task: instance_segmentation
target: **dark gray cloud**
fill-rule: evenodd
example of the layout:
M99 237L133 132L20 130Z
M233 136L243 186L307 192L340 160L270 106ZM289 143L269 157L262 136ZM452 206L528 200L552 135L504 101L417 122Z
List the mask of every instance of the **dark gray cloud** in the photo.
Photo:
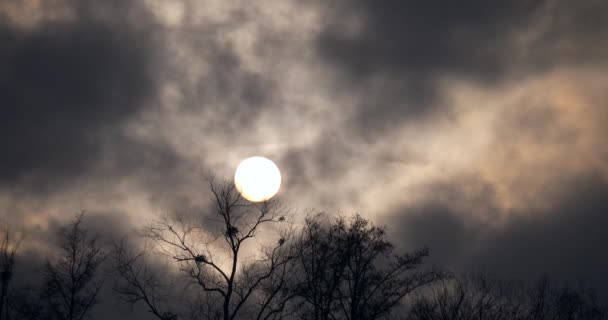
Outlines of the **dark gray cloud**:
M319 37L319 51L322 57L342 74L343 82L357 90L361 90L363 99L357 124L364 128L379 129L409 117L417 118L436 108L440 99L437 81L443 76L451 74L483 80L497 80L503 75L509 58L506 52L509 47L514 26L525 27L539 6L539 2L511 1L498 4L475 0L450 4L434 2L412 1L372 1L339 2L332 5L330 24ZM359 24L353 34L347 34L338 24L354 19Z
M480 222L498 218L499 213L496 204L496 194L491 184L477 177L470 175L453 177L443 182L432 183L422 188L422 192L426 195L422 201L393 214L388 215L389 234L395 234L396 244L409 250L422 246L428 246L432 251L432 262L453 268L466 268L473 254L478 248L489 229L486 223ZM400 230L394 233L389 230ZM476 190L471 193L466 190Z
M191 32L184 32L185 46L197 55L188 57L185 61L179 61L168 55L163 57L168 66L166 71L169 79L180 85L180 91L184 99L178 107L187 111L194 112L208 110L215 121L209 124L208 132L223 130L227 132L243 126L247 128L253 124L256 117L261 110L272 105L272 92L276 91L276 87L271 77L247 70L243 65L242 59L230 45L218 43L218 38L213 36L214 32L220 32L212 26L200 28L201 33ZM191 71L194 66L201 67L202 71L197 73Z
M434 1L373 1L340 2L331 5L333 15L329 26L319 39L321 54L339 65L344 65L356 81L360 77L368 77L380 72L401 73L415 75L436 76L443 72L457 72L491 78L503 70L506 60L504 49L514 28L525 27L541 5L539 1L513 1L497 4L476 0L471 0L452 4ZM335 24L339 24L348 19L348 15L353 15L361 24L353 35L345 34L343 29L337 28Z
M155 47L148 34L138 30L126 19L130 8L126 2L119 6L97 6L111 11L111 20L103 19L89 6L83 3L74 6L75 18L67 21L44 22L31 30L5 24L0 26L0 36L2 40L0 67L0 96L3 116L0 121L0 144L3 150L3 155L0 160L0 179L3 185L26 181L35 185L51 180L57 185L67 178L77 176L89 169L102 157L102 144L108 139L115 139L122 125L142 109L155 90L155 81L151 76L149 64L154 54Z
M608 47L603 44L606 33L608 5L601 1L576 2L558 1L534 1L520 0L497 3L475 0L447 3L439 1L339 1L326 5L327 23L317 40L319 56L330 68L336 70L340 80L336 86L340 90L356 94L359 98L358 113L355 118L356 133L374 137L405 120L424 120L437 111L451 113L450 101L442 97L442 81L448 79L466 79L488 87L506 79L543 71L559 65L587 63L604 59Z
M467 199L458 190L475 181L464 179L455 179L449 189L444 185L430 188L429 204L404 209L389 220L389 233L395 235L398 244L408 248L426 245L432 249L432 262L461 272L473 270L480 270L505 277L532 280L545 275L552 278L577 284L583 283L600 291L603 298L607 299L608 281L605 271L608 266L608 257L605 253L605 245L608 241L605 227L608 223L606 195L608 191L608 181L595 174L564 178L554 195L549 208L533 209L523 212L511 212L506 222L496 225L491 217L497 214L486 205L495 201L491 195L478 202ZM488 215L483 219L470 219L471 211ZM463 208L463 203L470 206L470 212Z
M523 278L529 278L545 273L554 278L567 280L575 283L581 281L600 289L603 295L607 300L608 280L605 271L608 266L608 257L605 253L605 245L608 241L608 236L604 230L608 222L607 210L608 206L604 195L608 192L608 181L595 174L590 174L569 179L564 179L562 186L550 208L541 211L533 210L513 219L505 229L497 231L483 246L475 263L484 261L489 269Z
M167 84L176 86L180 96L179 103L171 106L193 117L201 117L205 125L204 131L207 136L201 138L206 139L210 136L221 138L229 133L253 129L257 116L263 111L276 106L276 100L279 96L276 76L267 68L256 70L249 65L240 49L236 47L239 42L227 40L234 31L244 27L259 18L250 8L236 6L225 21L217 22L211 16L208 21L198 22L195 12L200 9L200 3L184 1L179 2L186 14L174 27L161 27L160 31L166 42L174 44L162 51L161 60L157 66L161 70L156 74ZM274 34L269 30L252 40L255 48L251 54L256 58L272 59L280 49L279 36ZM209 11L213 11L213 4L208 4Z
M291 177L289 184L291 189L299 189L303 194L307 190L314 191L318 189L319 185L339 178L347 173L349 168L345 165L349 159L359 158L363 156L365 147L363 145L357 146L348 141L335 132L330 131L322 135L322 139L311 146L299 148L292 148L285 153L280 162L284 172ZM337 195L333 194L325 194L321 193L319 201L316 205L323 207L335 201Z

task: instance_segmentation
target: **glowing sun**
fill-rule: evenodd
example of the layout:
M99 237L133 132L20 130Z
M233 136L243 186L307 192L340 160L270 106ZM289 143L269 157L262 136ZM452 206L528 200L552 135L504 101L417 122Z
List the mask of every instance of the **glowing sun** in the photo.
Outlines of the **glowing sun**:
M238 166L235 173L234 181L237 189L243 197L252 202L260 202L268 200L274 196L279 190L281 182L281 175L277 166L269 159L257 156L243 160Z

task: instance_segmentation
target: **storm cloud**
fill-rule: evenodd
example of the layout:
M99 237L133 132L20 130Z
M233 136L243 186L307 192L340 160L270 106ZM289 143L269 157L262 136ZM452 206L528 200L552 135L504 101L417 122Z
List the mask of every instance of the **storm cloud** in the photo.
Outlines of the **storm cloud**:
M558 280L587 282L599 290L608 291L605 231L608 182L607 109L608 3L604 1L519 0L497 3L469 0L452 4L438 1L335 1L329 2L188 0L102 1L8 1L0 3L0 197L0 211L33 235L27 242L25 261L38 261L37 254L48 251L57 226L83 209L90 213L98 233L126 233L165 212L204 212L208 198L200 173L206 169L230 180L240 159L261 154L274 160L284 174L278 197L302 218L310 207L333 213L358 212L377 223L386 225L396 245L405 249L429 245L432 262L461 272L480 268L509 277L529 279L545 273Z
M48 179L60 184L64 179L82 174L93 167L101 156L103 139L115 139L122 124L144 107L146 101L154 91L155 83L148 70L152 47L144 32L139 32L119 15L114 16L112 21L104 21L77 7L72 21L46 22L36 26L34 30L21 30L14 26L4 24L0 33L3 39L1 67L2 113L1 133L4 157L0 161L2 184L7 185L30 179L32 183L41 183ZM110 7L118 13L122 9Z
M458 209L455 201L462 201L462 195L454 197L461 184L474 183L465 179L455 182L448 191L444 186L434 186L429 189L434 195L433 199L445 199L409 208L394 214L390 220L389 226L402 225L401 233L393 239L400 245L407 247L427 246L433 248L432 261L438 265L449 266L458 272L479 271L503 277L532 281L544 276L573 284L606 288L608 284L603 275L608 264L608 260L602 247L608 239L604 231L607 221L605 196L608 186L605 179L590 174L585 176L565 178L549 208L510 213L512 217L506 224L497 225L491 221L484 222L467 219L470 211ZM493 202L491 195L480 201L470 201L479 205L486 205ZM607 299L602 288L600 297Z
M445 82L454 79L462 79L490 87L508 79L525 77L532 73L545 72L553 68L574 65L602 63L608 48L604 42L607 5L600 1L589 1L582 3L572 3L561 1L511 1L497 4L484 1L471 0L451 4L438 1L339 1L324 5L327 24L319 35L317 44L320 57L331 68L336 68L339 80L336 85L337 90L359 91L356 116L357 133L369 135L404 121L419 121L435 112L452 113L451 103L443 93Z

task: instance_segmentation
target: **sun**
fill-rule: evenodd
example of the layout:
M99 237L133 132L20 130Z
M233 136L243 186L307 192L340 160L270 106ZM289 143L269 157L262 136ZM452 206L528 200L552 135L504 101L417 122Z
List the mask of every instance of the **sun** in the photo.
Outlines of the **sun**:
M273 197L279 190L281 183L281 175L279 169L270 159L258 156L244 159L238 166L235 173L234 182L237 189L243 197L252 202L259 202L266 201Z

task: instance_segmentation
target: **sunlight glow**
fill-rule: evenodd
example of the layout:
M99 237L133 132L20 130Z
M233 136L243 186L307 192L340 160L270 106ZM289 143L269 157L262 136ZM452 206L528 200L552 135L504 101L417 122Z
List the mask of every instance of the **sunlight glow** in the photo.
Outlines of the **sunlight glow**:
M273 197L279 190L281 182L281 175L277 166L269 159L257 156L243 160L236 169L234 180L236 187L243 197L252 202L259 202L266 201Z

